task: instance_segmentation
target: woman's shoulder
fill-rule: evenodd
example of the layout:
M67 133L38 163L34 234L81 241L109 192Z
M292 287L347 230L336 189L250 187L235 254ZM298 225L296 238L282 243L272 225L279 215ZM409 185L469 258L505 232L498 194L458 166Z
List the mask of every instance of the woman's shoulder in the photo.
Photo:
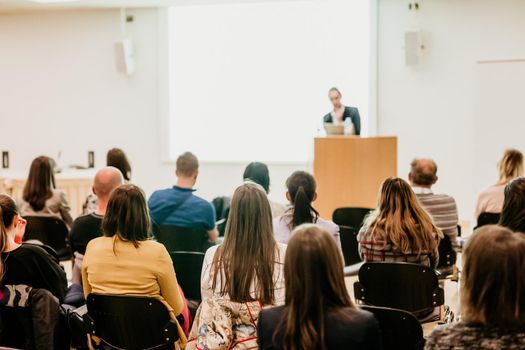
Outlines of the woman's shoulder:
M339 232L339 226L332 221L319 217L317 220L316 224L317 224L326 230L327 230L330 232Z
M335 322L342 323L354 326L361 325L359 326L366 327L372 325L376 326L377 322L375 316L370 312L359 308L354 306L350 306L346 307L342 307L332 311L329 315L329 319Z
M502 344L512 344L516 347L506 347L506 349L523 349L525 346L525 330L512 330L488 327L483 327L467 324L463 322L457 322L440 326L433 330L428 339L428 343L435 346L434 349L440 349L439 345L454 344L471 345L478 344L482 341L486 344L492 344L492 346L486 347L491 349L502 348Z
M286 306L282 305L284 306L275 306L264 308L262 309L260 313L259 320L265 326L274 326L278 323L277 321L283 316Z
M57 260L56 252L51 248L43 245L30 243L24 243L14 250L9 253L10 256L18 256L22 258L22 259L26 259L32 257L38 257L48 259L53 259Z

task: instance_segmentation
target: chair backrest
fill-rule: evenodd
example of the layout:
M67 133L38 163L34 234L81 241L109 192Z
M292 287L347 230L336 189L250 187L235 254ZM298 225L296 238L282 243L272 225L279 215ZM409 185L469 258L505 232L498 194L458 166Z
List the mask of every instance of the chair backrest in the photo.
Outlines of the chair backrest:
M24 241L33 240L37 240L49 246L55 250L60 260L67 260L72 257L72 253L68 237L69 231L65 223L60 219L51 217L31 216L26 216L27 224L24 237Z
M434 269L419 264L405 263L367 262L362 265L359 271L359 281L354 283L354 290L355 298L368 305L375 306L388 307L405 310L417 314L444 304L444 291L439 287L438 280Z
M340 232L340 239L344 258L345 266L352 265L361 262L361 258L358 251L358 244L357 237L358 231L354 227L346 226L339 226Z
M419 350L424 348L425 340L423 336L423 330L421 325L415 316L410 313L403 310L389 308L369 306L361 306L361 308L374 314L380 326L383 340L383 350L396 350L400 349L411 350Z
M186 298L189 299L199 301L201 300L201 272L205 254L201 252L193 252L175 251L170 253L171 259L172 259L177 276L177 280L184 293Z
M225 230L230 209L231 197L221 196L222 197L217 197L212 200L212 205L214 206L216 213L216 223L220 238L224 236Z
M113 348L131 350L163 348L170 344L172 345L179 339L176 323L172 322L166 306L160 301L153 298L144 297L91 294L87 298L87 313L84 317L84 325L88 334L98 337L107 345Z
M457 258L457 254L453 247L451 242L448 236L446 235L442 238L438 247L439 253L439 262L437 268L448 267L453 266L456 262Z
M173 225L161 225L154 228L154 235L157 241L163 244L169 252L172 251L181 251L204 252L211 246L208 241L208 234L206 230L202 229L185 228Z
M478 228L487 225L498 224L500 219L501 214L499 213L492 213L484 212L479 215L477 219L477 224L476 228Z
M368 208L348 207L339 208L334 211L332 218L334 222L338 225L343 226L349 226L355 228L358 232L362 226L365 218L372 209Z

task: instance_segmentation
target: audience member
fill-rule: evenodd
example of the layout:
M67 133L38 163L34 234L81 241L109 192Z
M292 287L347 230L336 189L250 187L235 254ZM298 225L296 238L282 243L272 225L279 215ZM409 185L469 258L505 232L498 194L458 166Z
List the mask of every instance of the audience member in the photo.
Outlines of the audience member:
M502 210L504 198L504 189L507 183L514 178L523 175L523 155L519 150L513 149L509 149L504 153L503 157L499 163L499 180L495 185L491 186L480 193L478 199L476 207L475 218L479 218L480 214L485 213L494 213L499 214Z
M288 244L285 260L286 305L262 310L259 316L258 331L259 348L263 350L270 349L300 350L331 349L382 349L380 330L378 323L371 313L357 309L353 304L345 286L343 270L344 264L331 235L317 225L305 224L296 228Z
M23 190L23 196L18 201L20 212L22 216L42 216L55 217L64 221L69 228L73 222L72 218L70 214L70 208L67 202L66 195L62 190L56 189L54 173L51 158L44 156L40 156L33 160L26 183Z
M428 266L436 267L439 258L438 249L439 242L443 234L434 224L428 213L423 209L410 185L400 178L388 178L382 184L379 197L378 208L367 217L357 237L359 244L359 251L363 260L368 261L403 262L419 263Z
M203 265L201 279L201 292L203 301L214 296L230 299L235 302L258 301L265 305L284 304L283 260L286 246L275 241L272 228L271 209L264 190L261 186L250 182L246 182L236 189L232 199L228 224L226 231L224 242L220 245L209 248L206 253Z
M193 194L195 185L199 172L198 170L199 166L198 159L191 152L186 152L179 156L176 163L176 168L177 184L172 188L160 190L153 193L150 198L148 203L153 223L157 225L171 225L188 228L207 230L210 242L214 243L218 236L218 232L215 226L215 211L213 206L207 201Z
M118 148L112 148L107 152L106 161L106 166L111 167L115 167L121 172L124 179L125 183L129 183L131 176L131 167L126 155L122 149ZM87 198L83 206L83 215L94 213L98 210L99 202L98 196L94 192L87 197Z
M454 198L445 194L435 194L432 190L432 186L438 181L437 170L437 165L432 159L415 159L411 164L411 169L409 174L409 178L412 188L424 209L429 213L433 220L435 225L444 233L444 239L448 239L454 248L458 248L457 238L458 232L458 211Z
M202 303L197 311L189 338L188 349L230 349L239 344L248 349L257 349L257 322L259 313L262 307L270 305L282 305L284 301L284 280L283 265L286 246L276 242L273 235L271 210L266 193L260 185L247 181L236 189L232 199L230 213L224 241L221 245L211 247L206 253L202 269L201 282Z
M67 290L67 281L65 272L61 267L54 251L46 246L42 246L26 243L21 244L17 243L24 234L26 221L20 216L15 202L10 196L0 194L0 249L1 253L0 266L0 270L2 274L1 280L3 285L15 285L24 284L34 288L41 288L49 291L62 302L66 296Z
M287 190L286 197L291 205L284 215L273 220L274 231L277 242L287 243L294 228L305 223L315 223L330 233L335 240L337 246L341 249L339 231L339 227L331 221L326 220L319 217L319 213L313 208L312 203L317 198L316 187L316 181L312 175L304 171L296 171L287 179L286 184Z
M72 251L81 254L85 254L85 250L88 243L93 239L102 236L101 225L107 206L111 192L125 182L122 174L117 168L108 166L98 171L95 176L93 186L93 193L97 196L98 200L97 211L77 218L73 223L70 233L70 240Z
M505 188L504 195L504 200L503 207L499 224L515 232L525 233L525 177L519 177L510 181Z
M515 234L511 231L502 227L489 225L478 229L466 243L463 256L464 262L461 279L461 308L462 321L437 327L428 338L425 346L426 350L442 350L499 349L512 350L525 349L525 235Z
M104 236L91 240L87 247L82 268L82 275L84 295L95 293L115 295L129 295L155 297L163 302L170 312L173 320L178 324L176 316L181 314L185 308L185 302L178 285L172 261L165 247L161 244L150 239L151 224L144 193L141 189L133 185L124 185L115 189L110 196L102 224ZM179 334L183 344L186 338L179 326Z
M251 162L245 169L243 176L244 181L248 180L256 183L262 186L268 195L270 187L270 183L269 170L267 165L263 163L257 162ZM269 200L271 208L273 218L283 215L287 208L282 204Z

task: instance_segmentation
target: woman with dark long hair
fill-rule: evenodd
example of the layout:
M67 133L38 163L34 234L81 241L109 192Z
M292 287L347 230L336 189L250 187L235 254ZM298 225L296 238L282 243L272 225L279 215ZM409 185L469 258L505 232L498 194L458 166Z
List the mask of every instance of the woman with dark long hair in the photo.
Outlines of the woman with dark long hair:
M525 177L519 177L510 181L505 187L503 207L499 224L515 232L525 233Z
M317 197L315 178L307 172L303 171L296 171L287 179L286 183L287 191L286 196L291 205L285 214L273 220L275 236L277 241L283 243L287 243L294 228L302 224L309 223L315 223L330 233L333 237L338 247L341 247L339 231L339 227L331 221L321 218L318 213L312 205Z
M353 304L348 294L344 281L343 260L331 235L317 225L306 224L296 228L288 244L285 261L286 305L262 310L259 316L258 333L259 349L264 350L268 349L301 350L362 349L373 350L382 348L379 325L371 313L357 309Z
M187 349L257 349L257 321L258 315L263 306L280 305L284 304L284 280L283 265L286 246L275 241L272 228L271 208L264 190L260 185L252 182L246 182L237 188L232 198L229 218L226 229L224 242L207 250L204 260L201 278L201 288L202 302L196 314L190 335Z
M59 218L65 222L69 228L73 222L70 212L70 208L67 201L65 193L61 190L56 188L53 165L52 159L46 156L39 156L32 161L28 177L24 187L22 198L18 199L20 213L24 216L47 216Z

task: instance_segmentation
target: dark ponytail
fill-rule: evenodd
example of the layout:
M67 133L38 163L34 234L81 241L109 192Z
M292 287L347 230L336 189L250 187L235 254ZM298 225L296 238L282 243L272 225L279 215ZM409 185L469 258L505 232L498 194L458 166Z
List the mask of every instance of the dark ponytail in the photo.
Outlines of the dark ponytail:
M313 208L311 204L316 191L316 183L314 177L309 173L302 171L296 171L287 179L286 184L294 206L293 211L293 218L291 224L291 229L304 223L316 223L319 216L319 213Z

